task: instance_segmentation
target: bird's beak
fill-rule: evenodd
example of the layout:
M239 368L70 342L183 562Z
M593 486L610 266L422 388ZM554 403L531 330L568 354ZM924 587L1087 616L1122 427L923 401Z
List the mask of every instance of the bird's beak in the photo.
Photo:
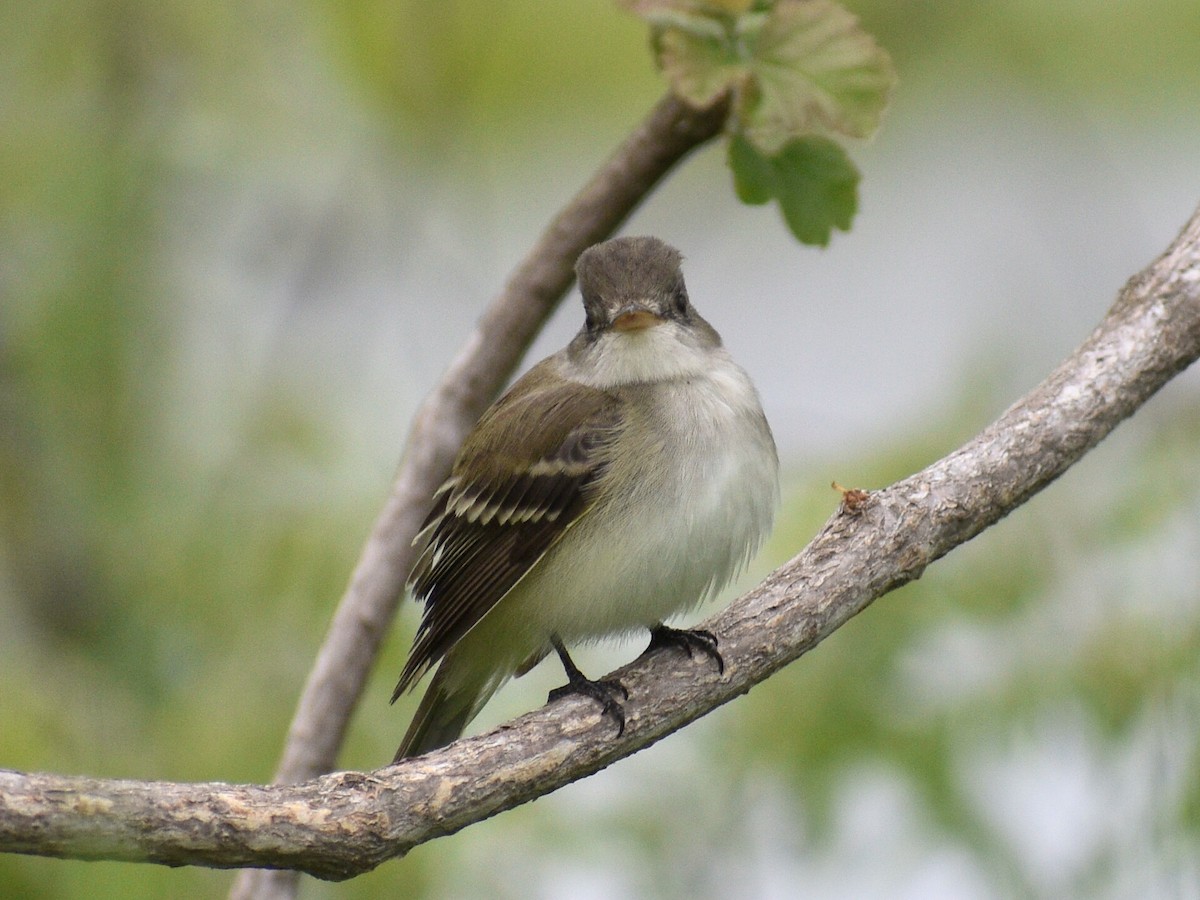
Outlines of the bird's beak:
M612 327L617 331L624 332L644 330L662 323L663 319L646 308L638 306L625 307L613 320Z

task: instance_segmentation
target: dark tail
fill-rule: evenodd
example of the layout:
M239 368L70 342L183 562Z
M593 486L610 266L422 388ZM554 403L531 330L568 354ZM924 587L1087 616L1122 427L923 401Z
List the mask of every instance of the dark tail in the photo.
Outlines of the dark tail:
M406 758L418 756L449 744L461 736L467 726L498 687L485 681L479 684L459 683L451 688L447 686L446 670L451 660L445 659L439 667L424 695L406 734L394 758L394 763Z

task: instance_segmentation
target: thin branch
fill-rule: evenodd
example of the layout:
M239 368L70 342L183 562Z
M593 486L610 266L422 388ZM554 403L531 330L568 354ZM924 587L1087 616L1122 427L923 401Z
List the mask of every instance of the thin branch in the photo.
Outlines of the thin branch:
M297 868L327 880L352 877L425 842L557 789L637 751L741 694L803 654L877 597L920 576L927 565L1006 515L1076 462L1177 373L1200 357L1200 210L1167 253L1126 285L1109 313L1088 339L1042 383L975 439L921 472L839 511L803 552L706 624L721 639L725 675L670 650L646 656L615 673L630 690L623 736L585 700L571 697L434 753L368 774L339 772L300 784L274 787L148 783L0 772L0 850L77 858L133 860L224 867L247 866Z

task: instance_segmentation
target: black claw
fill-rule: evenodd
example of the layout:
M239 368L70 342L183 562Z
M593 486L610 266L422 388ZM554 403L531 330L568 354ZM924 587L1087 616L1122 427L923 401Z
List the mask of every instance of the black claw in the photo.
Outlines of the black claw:
M582 695L591 698L601 705L601 715L612 720L617 728L617 737L622 736L625 725L625 716L623 707L617 698L628 699L628 690L618 680L598 680L594 681L584 678L571 680L565 685L551 691L548 696L548 703L575 694Z
M568 679L568 684L550 691L547 702L553 702L564 697L577 694L591 698L601 705L601 716L610 718L617 727L617 737L622 736L625 725L625 715L623 707L617 699L618 695L624 700L628 700L629 692L620 681L614 679L594 680L587 679L574 664L560 640L554 636L552 643L562 663Z
M711 658L716 662L719 674L723 675L725 669L723 657L718 649L718 640L712 632L704 629L691 630L675 629L661 624L651 629L651 639L646 652L665 647L677 647L685 650L690 658L694 658L695 652L699 652Z

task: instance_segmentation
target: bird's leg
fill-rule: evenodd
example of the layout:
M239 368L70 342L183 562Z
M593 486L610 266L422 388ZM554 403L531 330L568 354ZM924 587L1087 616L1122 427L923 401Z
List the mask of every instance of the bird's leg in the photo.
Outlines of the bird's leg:
M594 681L586 678L574 664L560 638L556 635L551 635L551 643L560 659L568 679L567 684L550 692L547 702L552 702L572 694L581 694L597 701L602 707L601 714L610 718L616 725L618 738L623 734L625 722L624 710L618 698L628 699L628 691L619 681L612 679Z
M665 647L679 647L686 651L690 659L697 651L711 658L716 662L719 674L724 674L724 659L717 648L718 642L716 636L710 631L702 629L692 630L675 629L661 623L650 629L651 639L646 652Z

